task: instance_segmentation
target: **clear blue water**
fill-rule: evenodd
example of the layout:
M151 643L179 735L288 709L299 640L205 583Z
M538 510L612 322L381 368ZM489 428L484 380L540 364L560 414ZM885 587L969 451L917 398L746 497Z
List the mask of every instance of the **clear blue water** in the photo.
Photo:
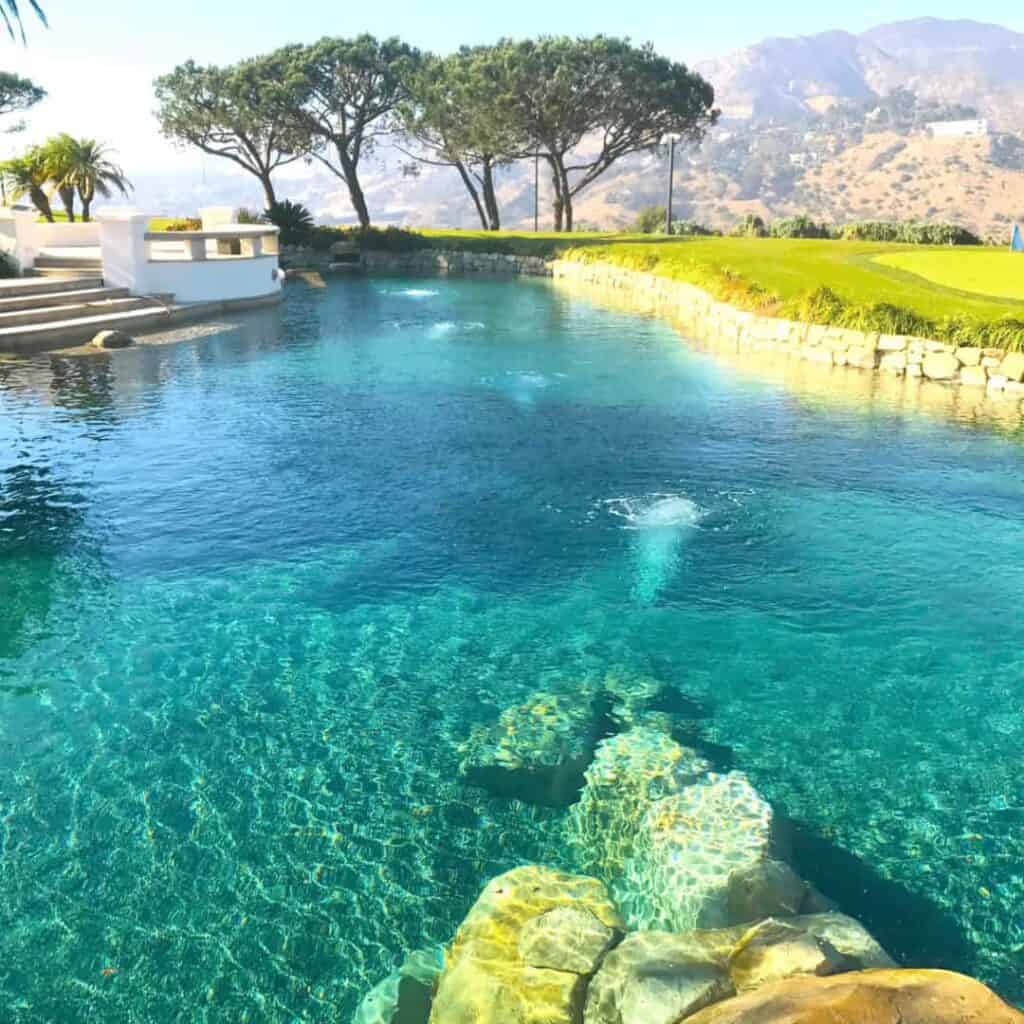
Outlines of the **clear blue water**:
M345 1021L364 990L394 967L405 950L446 940L488 876L528 859L573 866L562 838L563 812L492 799L459 783L457 746L472 726L539 687L565 691L613 666L666 679L709 707L706 735L800 826L803 865L902 954L976 972L1013 999L1024 1000L1024 782L1022 778L1024 654L1024 450L1021 440L869 406L838 411L799 401L778 386L741 378L687 347L665 324L605 311L536 283L378 279L290 289L284 306L192 342L79 358L39 357L0 363L0 1017L21 1022ZM628 517L660 494L689 499L701 512L694 525L637 531Z

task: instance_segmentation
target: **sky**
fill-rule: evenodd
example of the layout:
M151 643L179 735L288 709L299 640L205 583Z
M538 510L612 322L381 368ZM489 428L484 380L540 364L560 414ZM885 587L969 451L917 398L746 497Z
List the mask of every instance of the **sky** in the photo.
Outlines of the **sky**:
M113 146L128 175L165 173L201 175L223 161L177 150L160 138L153 115L152 79L188 58L204 63L228 62L294 42L311 41L324 35L396 34L425 49L444 53L463 43L488 42L503 35L519 37L547 33L627 35L637 42L652 41L663 54L692 63L774 36L804 35L836 28L856 32L883 22L924 16L973 18L1024 31L1024 5L1014 0L864 0L844 7L813 0L731 0L727 16L676 0L641 0L637 3L601 0L432 0L374 0L368 3L248 0L92 0L87 4L65 0L41 0L51 26L43 29L23 0L28 46L0 40L7 60L0 67L27 76L48 90L48 98L29 113L27 130L17 134L0 134L0 159L13 155L29 143L60 131L97 138Z

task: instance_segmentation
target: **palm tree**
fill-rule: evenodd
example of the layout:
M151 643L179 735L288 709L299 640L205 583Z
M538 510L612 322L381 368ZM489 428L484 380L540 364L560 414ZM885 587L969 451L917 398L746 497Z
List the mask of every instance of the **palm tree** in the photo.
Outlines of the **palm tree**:
M27 195L33 204L47 220L52 223L54 219L45 187L50 178L50 171L43 150L39 147L34 147L20 157L10 159L0 164L0 169L12 199L17 200Z
M69 222L73 223L75 219L74 205L76 192L75 185L71 179L76 160L76 156L79 143L69 133L63 133L51 138L42 146L43 158L47 166L48 175L66 211Z
M22 41L26 42L24 27L21 17L18 0L0 0L0 16L12 40L16 40L18 34ZM37 0L28 0L28 4L38 17L44 26L48 24L45 14ZM17 35L14 29L17 28Z
M114 189L126 196L133 187L121 168L110 159L113 151L94 139L73 139L69 137L71 145L67 168L63 176L57 180L58 189L70 188L76 191L82 203L82 221L89 221L91 204L97 194L109 199Z

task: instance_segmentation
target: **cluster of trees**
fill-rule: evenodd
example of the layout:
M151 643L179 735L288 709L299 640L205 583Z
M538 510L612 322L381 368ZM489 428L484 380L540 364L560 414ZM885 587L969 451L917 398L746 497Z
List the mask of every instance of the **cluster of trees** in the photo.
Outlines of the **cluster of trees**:
M414 173L421 164L450 167L457 172L484 228L498 230L501 220L495 180L498 170L519 159L541 159L551 179L554 229L572 231L574 198L623 156L655 147L667 133L698 142L717 117L711 85L684 65L658 55L651 46L603 36L588 38L548 37L464 48L445 58L422 52L394 37L383 41L366 34L353 39L325 38L312 45L294 45L226 67L183 64L155 82L160 127L168 138L231 161L260 179L268 209L276 202L273 172L297 160L317 161L344 181L361 228L370 226L371 216L360 178L361 164L385 138L411 159L405 173Z
M76 218L76 199L81 202L81 218L89 222L92 204L97 194L107 199L116 191L126 196L132 187L121 168L111 160L111 150L93 139L76 139L65 132L31 148L20 156L0 163L0 179L5 199L28 199L49 222L55 221L50 198L58 196L69 221L74 222Z

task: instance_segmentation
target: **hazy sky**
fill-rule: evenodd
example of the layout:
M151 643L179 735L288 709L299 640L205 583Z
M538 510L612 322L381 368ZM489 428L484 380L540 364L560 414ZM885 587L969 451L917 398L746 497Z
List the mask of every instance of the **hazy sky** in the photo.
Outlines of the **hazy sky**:
M673 0L641 0L631 3L596 0L473 0L371 0L365 3L246 0L92 0L88 4L66 0L42 0L51 24L46 31L27 13L28 47L0 41L6 52L5 68L29 76L47 89L50 97L30 114L27 133L0 136L0 156L8 156L28 142L60 130L97 137L114 146L129 175L162 169L201 172L201 157L177 153L159 138L152 115L151 79L189 57L201 62L223 62L264 51L290 41L309 41L326 34L398 34L419 46L443 52L465 42L485 42L503 35L520 36L549 33L630 35L635 41L652 41L666 54L692 63L774 35L798 35L839 28L855 32L882 22L921 16L970 17L1024 30L1024 6L1017 0L958 0L869 0L843 6L811 0L730 0L729 14L703 13L706 6Z

